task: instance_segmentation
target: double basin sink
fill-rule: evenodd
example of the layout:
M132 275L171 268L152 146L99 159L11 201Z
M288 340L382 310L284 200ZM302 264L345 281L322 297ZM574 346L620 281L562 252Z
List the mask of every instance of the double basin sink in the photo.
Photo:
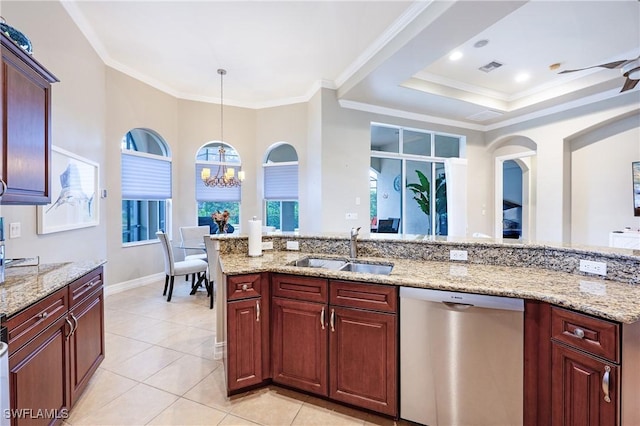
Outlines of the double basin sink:
M365 262L352 259L335 259L315 257L305 257L289 263L293 266L315 268L320 268L339 271L384 275L389 275L393 268L393 264L389 263L377 263Z

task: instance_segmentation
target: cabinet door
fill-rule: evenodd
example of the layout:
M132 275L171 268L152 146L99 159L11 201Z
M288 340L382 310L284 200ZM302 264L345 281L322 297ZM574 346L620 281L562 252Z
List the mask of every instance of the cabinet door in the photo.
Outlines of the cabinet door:
M8 186L1 203L32 204L45 204L51 201L50 186L51 180L49 167L51 156L50 127L50 82L55 81L55 77L35 71L47 71L40 67L33 68L32 64L33 60L20 52L14 52L10 46L5 44L3 38L2 61L2 121L3 125L2 140L2 165L1 176Z
M397 315L371 312L330 306L330 394L331 398L357 406L393 416L397 416Z
M86 386L89 380L104 358L105 354L104 329L104 315L103 290L101 289L69 312L69 317L74 325L73 333L70 338L70 369L71 403L73 406Z
M261 298L255 298L238 301L230 302L227 305L227 387L229 392L235 391L253 385L261 383L263 379L262 364L262 347Z
M69 355L67 341L70 328L64 316L34 339L10 356L9 361L11 396L12 422L12 426L35 425L46 425L55 423L66 417L70 404L68 375Z
M554 343L552 350L552 424L556 426L617 426L618 408L619 370L617 366L568 348L560 344ZM610 402L605 401L605 389L608 389Z
M272 330L272 363L273 381L324 396L328 396L327 375L327 305L274 297L272 301L272 314L271 318Z

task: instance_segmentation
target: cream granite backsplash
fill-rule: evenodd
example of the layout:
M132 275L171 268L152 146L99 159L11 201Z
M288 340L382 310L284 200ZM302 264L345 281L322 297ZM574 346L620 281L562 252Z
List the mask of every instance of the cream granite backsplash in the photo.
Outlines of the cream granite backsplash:
M292 266L292 262L305 256L333 257L348 258L349 240L344 236L263 236L263 241L272 241L275 249L264 251L260 257L248 257L247 237L237 236L213 237L220 240L220 263L223 274L232 275L265 272L283 273L384 284L515 297L543 301L589 314L629 324L640 321L640 251L610 250L606 248L564 247L537 244L505 243L490 241L440 241L399 238L390 240L372 239L358 239L358 259L367 262L388 262L394 265L390 275L365 274L326 269ZM607 263L607 277L578 272L579 259L602 261ZM463 262L449 260L450 249L468 250L468 260ZM300 251L286 250L286 241L298 240Z
M564 272L591 277L595 276L578 271L580 259L607 263L607 271L606 280L620 281L632 284L640 284L640 250L634 250L578 246L525 243L517 241L497 241L489 239L462 240L458 239L450 240L418 236L399 236L386 239L373 238L358 240L358 256L394 259L407 259L449 262L449 250L467 250L469 259L464 262L453 262L457 264L470 264L533 268ZM273 241L274 251L286 251L286 241L299 241L300 252L349 256L349 239L346 235L327 236L269 235L263 237L263 241ZM247 236L219 236L221 253L248 253Z

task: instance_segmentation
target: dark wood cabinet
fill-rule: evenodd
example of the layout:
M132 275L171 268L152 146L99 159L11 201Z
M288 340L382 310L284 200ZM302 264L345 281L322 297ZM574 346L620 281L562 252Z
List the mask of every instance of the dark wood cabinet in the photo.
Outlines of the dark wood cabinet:
M569 348L561 344L552 343L552 425L581 426L596 426L615 425L619 424L617 416L619 404L618 399L619 389L619 369L617 365Z
M623 324L558 307L543 302L527 301L525 308L525 338L524 391L525 403L524 422L525 426L548 424L555 426L610 426L637 424L640 419L640 401L637 396L637 386L640 381L640 375L634 365L640 361L640 323Z
M391 416L398 416L398 389L397 385L398 367L398 322L397 317L398 287L340 281L330 281L330 356L329 360L330 370L330 398Z
M73 326L72 332L69 338L70 354L70 394L72 407L74 405L86 387L89 380L105 357L104 324L104 303L102 279L102 273L93 273L69 286L69 298L72 304L68 316ZM84 296L81 298L74 298L74 294Z
M239 276L227 277L227 349L225 353L225 365L227 376L227 390L229 394L261 383L269 377L268 338L269 317L268 306L264 301L268 296L268 278L261 274L251 274Z
M273 381L349 404L392 416L398 416L397 376L398 348L397 338L398 334L397 313L398 292L396 287L343 281L328 281L324 279L281 274L272 274L272 363Z
M51 176L50 166L51 156L51 83L58 81L57 78L5 36L1 33L2 57L0 72L0 115L2 122L2 131L0 135L0 177L7 186L1 200L2 204L46 204L50 202Z
M66 417L71 406L69 392L69 378L67 373L69 368L69 354L67 340L70 329L65 317L61 317L33 339L13 353L9 359L10 405L14 415L10 418L13 426L34 425L46 425L59 423Z
M330 357L330 391L329 396L333 399L392 416L397 415L397 319L395 315L362 311L355 309L331 307Z
M552 424L566 426L582 425L591 426L618 425L620 377L619 373L620 347L620 324L556 307L551 307L551 334L552 348L551 369L552 373L551 394Z
M40 425L61 423L84 390L89 380L104 358L105 350L104 336L103 269L100 267L9 318L7 323L10 351L9 363L10 405L15 414L11 418L12 425Z
M329 393L328 372L328 279L283 274L272 274L271 280L272 290L272 334L271 341L273 382L285 385L326 397Z

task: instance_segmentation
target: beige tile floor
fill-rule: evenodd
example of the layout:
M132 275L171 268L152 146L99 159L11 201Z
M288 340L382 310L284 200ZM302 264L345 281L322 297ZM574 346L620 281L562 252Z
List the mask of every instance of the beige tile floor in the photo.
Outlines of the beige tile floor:
M230 398L226 398L223 363L213 359L215 328L215 312L209 308L205 291L200 291L194 296L189 296L189 284L177 279L172 301L168 304L161 295L163 281L106 297L105 312L106 357L81 398L71 412L65 424L78 425L381 425L407 424L338 405L321 399L273 386L241 394Z

